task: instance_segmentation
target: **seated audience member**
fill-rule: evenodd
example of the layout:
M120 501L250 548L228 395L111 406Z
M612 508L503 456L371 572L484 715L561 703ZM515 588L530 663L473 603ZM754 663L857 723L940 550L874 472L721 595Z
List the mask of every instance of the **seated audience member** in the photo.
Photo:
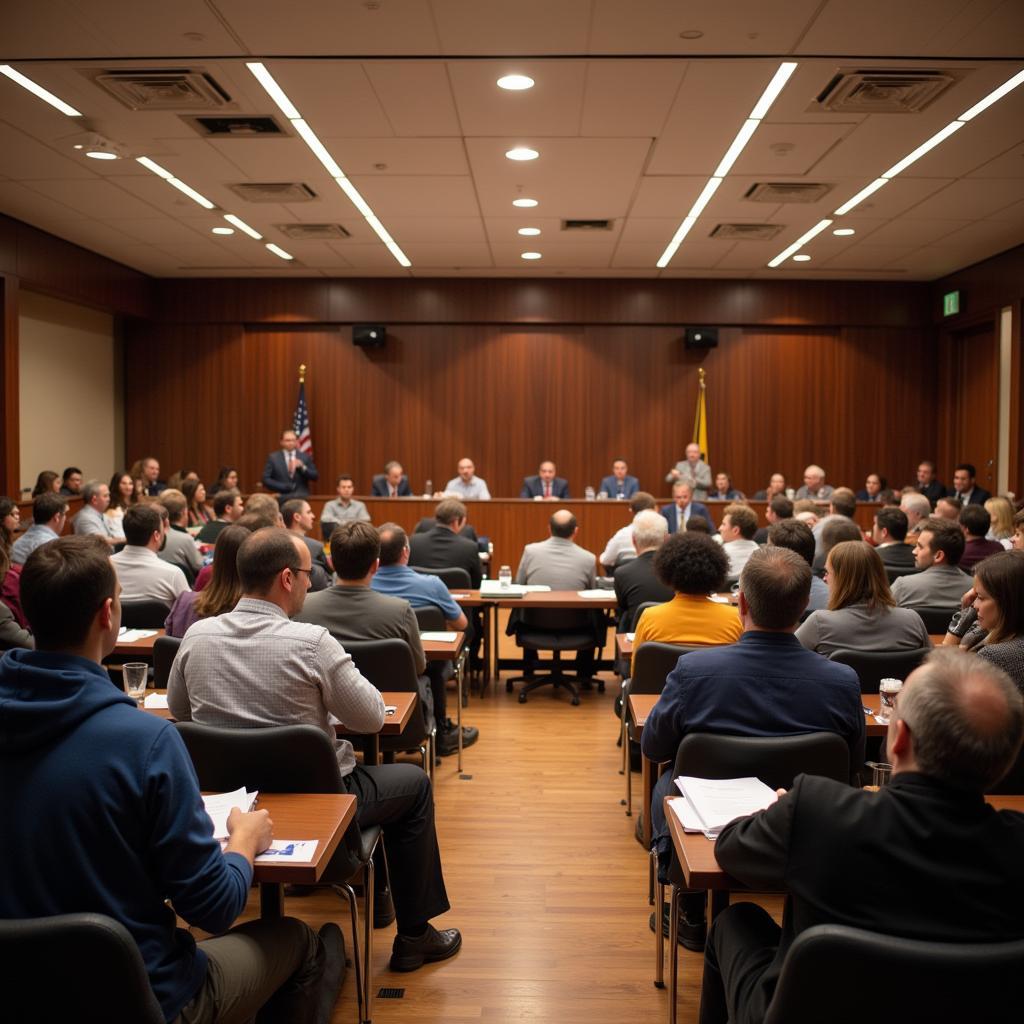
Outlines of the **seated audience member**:
M735 608L730 605L711 601L709 595L724 588L729 565L728 557L717 542L708 535L687 532L683 534L670 534L653 558L654 570L661 582L673 589L674 597L667 603L646 609L635 624L634 652L648 640L685 645L717 645L734 643L742 633L741 624Z
M656 762L672 761L682 739L692 731L763 737L824 731L838 734L849 746L851 767L862 765L865 747L865 722L858 676L851 667L826 660L804 649L793 635L807 603L812 576L807 561L791 550L770 546L751 555L742 573L737 621L742 622L743 634L734 645L684 654L666 680L664 690L643 728L642 753ZM652 845L657 851L661 878L666 879L671 847L663 810L663 797L675 791L673 773L667 771L656 784L652 804ZM706 932L703 891L684 892L679 941L688 948L702 951Z
M730 822L717 838L714 855L722 869L754 891L785 889L789 894L782 928L762 909L748 902L735 903L716 917L707 943L700 1006L701 1024L762 1021L789 949L799 933L817 924L839 924L912 939L963 943L1019 940L1024 934L1018 869L1024 854L1024 815L987 806L982 797L1014 764L1024 731L1022 699L1001 670L953 652L934 652L905 680L887 733L888 760L893 765L891 783L876 794L813 775L798 775L791 790L765 811ZM914 1019L915 992L908 990L900 1006L885 1008L892 1019ZM871 899L853 879L871 879Z
M910 608L927 607L957 609L970 586L970 579L959 567L965 544L963 532L954 524L936 517L924 521L913 552L918 573L897 578L890 589L897 606Z
M566 499L570 498L568 484L565 479L556 476L556 467L554 462L550 460L545 460L540 463L537 475L524 478L519 498L530 498L547 500Z
M238 520L243 514L244 510L241 495L236 491L221 491L214 495L213 503L214 519L206 523L197 534L196 539L200 544L213 544L220 532L228 525Z
M929 502L933 510L939 499L946 496L947 492L946 486L937 480L935 463L929 460L924 460L919 464L916 475L917 489Z
M142 504L131 507L125 514L124 522L126 545L121 551L111 556L120 583L122 601L153 600L163 602L169 609L179 595L189 588L184 572L177 566L162 561L157 555L164 543L166 525L162 515L165 509Z
M282 502L291 498L306 497L309 493L309 482L318 480L319 473L311 455L298 449L298 435L293 429L287 428L281 432L278 450L271 452L268 456L263 470L262 483L265 489L278 495Z
M14 537L20 525L20 511L16 502L9 497L0 497L0 555L6 568L0 575L0 599L10 610L17 624L24 629L28 630L28 623L24 616L20 601L20 575L23 565L11 563L11 550Z
M3 495L0 499L0 543L9 553L16 534L20 528L20 510L16 501Z
M475 475L475 465L471 459L464 457L457 463L457 476L448 481L444 489L444 493L463 500L490 500L491 496L485 481Z
M811 530L806 524L794 519L784 519L774 524L769 530L767 545L786 548L795 552L806 561L810 568L814 564L814 539ZM822 578L812 572L809 597L805 614L829 607L829 588Z
M467 617L440 578L434 575L415 572L409 564L411 554L409 540L405 530L393 523L386 523L379 528L380 545L379 568L370 581L371 588L378 593L405 600L414 608L432 606L438 608L444 616L447 630L464 631L468 629ZM438 751L446 756L457 749L458 733L451 729L446 709L447 699L446 688L447 674L431 671L429 675L435 718L439 724ZM478 729L463 726L463 746L477 739Z
M991 496L990 492L976 485L976 469L973 464L965 462L957 465L954 471L953 481L954 485L952 495L958 498L962 506L974 504L983 505Z
M164 544L157 554L160 559L181 569L191 587L203 566L203 560L196 543L187 529L188 513L185 494L179 490L168 488L162 492L158 503L166 512L167 527Z
M856 500L867 502L880 502L883 491L887 490L887 481L877 473L872 472L867 475L864 488L856 493Z
M336 487L337 498L333 499L325 504L321 514L321 524L324 529L350 521L370 522L371 518L364 503L354 498L354 480L349 474L342 474L337 478Z
M167 636L182 638L190 626L199 619L213 617L232 610L240 599L242 590L237 568L237 550L253 530L237 523L225 528L219 535L214 547L214 557L208 582L201 591L195 590L184 591L176 599L170 610L164 625Z
M724 510L719 530L723 548L729 559L728 579L738 579L744 565L752 553L757 550L758 545L753 538L757 529L756 515L748 506L741 504L731 504Z
M222 490L230 490L234 489L241 490L238 471L236 467L228 466L220 468L217 479L211 491L214 494Z
M130 474L125 472L117 472L112 476L109 486L110 503L104 515L112 522L112 529L117 536L123 536L123 528L122 523L125 510L139 500L136 494L133 480Z
M693 514L686 523L686 532L697 532L703 534L712 535L714 531L708 518L702 515Z
M817 553L811 570L817 575L824 577L828 553L839 543L847 541L862 541L864 538L859 526L851 519L843 517L837 517L825 525L820 538L816 543Z
M26 624L16 616L11 601L13 597L20 612L20 572L11 573L10 553L5 545L0 545L0 579L4 582L3 595L0 601L0 652L16 648L34 648L34 642L31 632L26 628Z
M56 539L63 532L66 520L67 504L65 499L52 490L47 490L33 498L33 524L13 542L11 553L11 561L15 564L24 564L31 553L37 548Z
M929 636L920 616L911 609L897 607L891 593L882 561L877 552L863 540L840 542L827 555L825 580L830 590L829 609L814 611L798 629L796 636L807 649L826 655L840 649L852 649L862 651L893 651L918 649L930 646Z
M815 537L818 554L822 552L822 532L830 522L853 522L856 511L856 499L853 491L848 488L841 487L834 489L829 500L828 514L819 518L812 528Z
M34 498L44 493L59 493L61 476L55 472L46 470L48 471L41 471L37 476L37 480L31 492L31 497Z
M212 506L207 503L207 494L205 486L201 479L194 477L183 481L181 489L187 504L187 527L201 527L215 517Z
M284 528L301 538L310 551L312 562L312 571L310 579L310 591L319 592L332 585L332 569L326 554L323 543L307 535L314 529L315 516L306 498L294 498L284 502L280 508Z
M755 493L754 500L770 501L773 497L786 494L786 480L784 475L780 473L773 473L770 478L768 487Z
M765 544L771 527L780 522L794 518L794 502L786 497L785 494L776 494L770 500L765 510L765 518L769 526L758 529L754 536L755 542L760 545Z
M245 909L252 881L253 858L269 846L273 829L267 811L231 812L225 850L212 837L190 757L172 722L138 711L135 701L112 686L101 661L115 647L120 621L118 582L105 545L95 536L65 537L35 552L25 566L22 591L40 650L12 652L0 659L0 703L4 707L0 753L0 814L4 823L5 871L19 883L0 887L0 917L34 918L89 910L110 916L126 927L140 951L153 992L166 1020L211 1022L255 1018L263 1005L275 996L273 1020L327 1020L339 989L344 954L342 936L334 924L325 925L319 937L295 918L253 920L229 931L232 923ZM176 926L175 917L217 936L197 943L188 931Z
M666 474L665 482L672 484L683 482L689 485L694 498L699 501L705 500L712 483L712 476L710 466L703 460L700 445L692 441L685 449L685 459L679 462Z
M825 470L815 464L811 464L805 468L803 479L804 483L796 492L795 499L807 499L822 501L831 498L834 490L832 486L825 483Z
M123 534L116 532L114 521L105 515L110 502L110 491L108 485L98 480L89 480L80 491L83 503L81 508L76 514L73 521L73 533L81 535L97 535L111 548L124 542Z
M908 529L908 521L906 515L899 508L883 507L873 518L872 539L885 566L891 568L912 568L915 564L913 549L905 542Z
M625 459L617 458L612 462L612 474L602 479L598 492L610 499L629 500L639 491L639 480L628 473L628 466Z
M906 515L908 523L908 536L912 536L919 532L923 523L932 515L932 507L925 495L918 493L904 493L901 498L899 508Z
M599 561L606 571L614 571L621 557L625 555L631 558L634 554L633 537L633 523L636 517L641 511L657 509L656 502L652 495L642 491L637 491L629 500L629 508L632 517L631 521L617 531L609 540L599 557Z
M336 745L343 788L358 799L357 818L360 827L383 826L397 924L390 969L404 972L456 954L462 937L455 928L439 932L428 922L449 909L434 824L434 807L430 781L420 768L407 763L367 767L357 765L350 741L336 737L331 715L355 733L376 733L385 721L385 706L379 691L363 677L341 645L323 627L291 620L303 610L311 561L308 547L296 535L276 528L257 531L242 543L236 559L244 593L234 610L192 625L173 664L168 689L169 708L176 719L235 729L301 723L318 726Z
M153 456L146 456L138 461L133 468L133 476L141 482L143 496L156 497L166 488L166 484L159 479L160 471L160 464ZM137 465L138 473L134 473Z
M184 468L170 475L167 481L167 488L181 491L185 494L184 486L188 481L199 481L199 473L194 469Z
M1024 509L1015 513L1013 520L1014 532L1011 542L1012 548L1016 550L1024 550Z
M637 513L630 524L631 544L636 553L636 557L622 564L615 573L614 582L618 611L618 632L632 631L637 610L641 604L652 601L662 603L672 600L673 590L657 577L653 564L655 555L668 535L666 519L654 509L646 509Z
M1014 533L1013 518L1014 513L1013 506L1007 498L1002 496L994 496L984 503L984 508L989 512L991 519L991 525L986 539L998 541L1007 549L1012 547L1012 538Z
M960 511L959 522L965 536L965 550L960 562L960 568L966 572L972 572L975 565L983 559L1004 549L999 542L986 539L991 523L991 517L982 504L967 504Z
M468 509L459 499L446 498L436 506L434 520L429 530L414 533L410 540L410 566L431 569L462 568L468 573L471 588L478 589L483 578L477 543L461 533L467 524Z
M268 493L257 492L249 495L245 500L243 516L239 518L236 522L240 521L246 515L255 515L262 521L262 525L284 527L284 521L281 512L281 505L278 499Z
M700 502L692 500L693 492L691 486L687 483L680 481L672 485L672 503L662 506L660 512L667 520L669 533L684 532L688 529L691 517L702 517L710 524L711 518L706 506Z
M734 488L730 474L720 470L715 476L714 488L708 493L708 498L714 500L741 501L745 500L745 495L740 491Z
M959 500L956 496L948 495L937 500L935 507L935 515L953 522L959 522L959 517L962 506Z
M383 473L375 476L372 481L371 492L372 496L393 498L411 496L411 491L408 479L404 474L403 466L398 462L393 460L385 464Z
M900 498L893 489L888 487L880 491L878 501L884 506L900 507Z
M66 497L78 496L80 494L83 482L83 474L81 469L72 466L65 469L62 478L62 482L59 491L60 494Z

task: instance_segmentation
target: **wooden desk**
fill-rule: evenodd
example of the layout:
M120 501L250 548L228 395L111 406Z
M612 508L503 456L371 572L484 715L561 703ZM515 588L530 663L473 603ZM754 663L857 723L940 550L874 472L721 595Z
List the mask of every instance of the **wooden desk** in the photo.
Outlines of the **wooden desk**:
M283 916L283 884L313 884L319 881L356 813L356 797L346 794L280 794L260 793L257 807L268 810L273 823L275 838L287 839L317 840L317 850L312 862L303 864L259 863L254 864L254 880L260 884L261 917L274 918Z
M165 635L165 630L161 628L152 636L129 643L123 642L119 639L115 644L110 656L116 656L122 658L135 658L146 661L151 661L153 656L153 648L157 639Z
M651 807L654 786L661 773L658 766L641 755L642 782L642 817L641 844L645 850L649 850L652 838ZM645 722L659 698L660 694L630 694L627 703L627 726L630 739L640 743Z
M457 689L457 723L458 735L457 758L457 771L461 772L463 747L462 728L462 715L465 669L467 653L465 649L465 633L458 632L454 641L423 640L422 644L427 661L451 661L454 666Z

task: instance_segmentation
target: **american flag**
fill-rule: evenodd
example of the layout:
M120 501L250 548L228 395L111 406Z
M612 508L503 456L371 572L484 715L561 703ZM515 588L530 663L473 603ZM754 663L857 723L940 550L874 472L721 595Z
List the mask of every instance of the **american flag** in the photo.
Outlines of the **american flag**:
M313 451L308 410L305 394L305 386L304 381L299 384L297 404L293 419L293 429L298 439L298 450L311 456Z

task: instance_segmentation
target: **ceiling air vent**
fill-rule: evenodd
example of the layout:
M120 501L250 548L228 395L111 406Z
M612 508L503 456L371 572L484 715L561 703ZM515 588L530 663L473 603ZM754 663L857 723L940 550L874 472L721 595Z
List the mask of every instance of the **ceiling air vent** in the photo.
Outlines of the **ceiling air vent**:
M754 241L767 241L772 239L783 229L783 225L765 224L731 223L733 224L719 224L710 232L709 237L726 240L739 241L749 240Z
M290 239L302 241L333 240L351 238L351 233L339 224L321 224L294 223L273 225Z
M833 186L828 184L804 182L770 182L753 184L743 197L751 201L776 204L787 203L814 203L826 196Z
M307 202L317 198L317 194L306 184L282 182L276 183L246 183L229 184L228 187L237 195L249 203L286 203Z
M962 76L949 70L926 70L840 69L807 110L813 113L829 112L846 114L897 113L918 113L926 108Z
M561 230L566 231L602 231L611 230L613 225L613 221L606 219L566 219L562 221Z
M270 116L220 115L222 116L195 116L182 118L200 134L206 137L216 137L220 138L231 137L255 137L282 136L286 134L276 120Z
M232 102L230 95L206 72L185 68L163 68L127 70L100 71L92 76L94 81L131 110L176 111L214 110L223 108Z

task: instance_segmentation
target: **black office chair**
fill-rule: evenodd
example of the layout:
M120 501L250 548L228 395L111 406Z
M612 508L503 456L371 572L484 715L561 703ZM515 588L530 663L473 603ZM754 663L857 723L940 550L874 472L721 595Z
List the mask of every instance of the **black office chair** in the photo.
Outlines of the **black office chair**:
M1012 1019L1024 1003L1024 940L1001 943L946 943L893 937L835 923L811 926L796 937L786 957L764 1024L818 1024L827 1019L830 1024L860 1024L864 1021L946 1021L963 1020L994 1021Z
M171 667L180 647L181 639L176 637L162 636L155 640L153 648L153 684L156 689L167 689Z
M412 692L421 698L400 735L380 738L380 750L387 756L402 751L417 751L421 756L423 769L432 779L435 750L436 725L431 710L424 704L411 649L405 641L397 638L346 642L344 646L363 676L381 691Z
M847 784L850 780L851 769L848 744L837 733L816 732L786 736L752 737L702 733L692 733L684 737L678 748L673 771L673 779L681 775L710 779L723 779L755 776L772 789L790 788L795 777L801 773L822 776ZM678 941L673 941L678 931L680 892L687 886L673 849L668 875L671 887L669 935L673 936L670 964L670 1005L675 1006L678 980ZM664 930L659 919L664 899L664 886L659 882L657 889L655 932L657 953L655 986L661 987L664 958ZM713 893L715 907L723 907L728 904L728 893ZM652 849L651 855L656 873L656 851Z
M121 624L125 627L131 629L162 629L170 608L165 602L147 599L145 600L127 600L121 602Z
M413 609L420 632L447 631L447 624L441 609L434 605L415 607Z
M860 680L862 693L879 693L879 681L883 678L892 678L905 679L924 659L933 648L926 647L907 651L893 651L879 652L842 649L834 651L829 655L830 660L849 665L855 669Z
M915 607L914 609L922 619L929 635L946 634L952 615L959 610L959 607ZM965 585L965 593L967 588Z
M122 924L100 913L83 912L41 918L0 920L0 957L8 983L4 986L3 1015L8 1021L56 1024L74 1020L130 1021L134 1024L163 1024L164 1015L153 993L143 959L132 936Z
M467 570L460 567L452 567L436 569L431 569L419 567L411 567L418 573L438 576L449 590L467 590L472 589L472 582Z
M885 566L885 570L887 575L890 586L896 579L917 574L921 571L916 566L910 567L901 567Z
M239 788L268 793L344 793L334 743L318 728L309 724L250 729L235 729L204 726L182 721L176 725L195 767L201 790L232 792ZM353 952L360 1022L370 1022L373 1008L372 953L375 858L383 830L377 825L363 830L352 824L324 872L321 884L328 885L349 904L353 939ZM358 877L364 889L364 962L360 963L356 896L350 881Z

